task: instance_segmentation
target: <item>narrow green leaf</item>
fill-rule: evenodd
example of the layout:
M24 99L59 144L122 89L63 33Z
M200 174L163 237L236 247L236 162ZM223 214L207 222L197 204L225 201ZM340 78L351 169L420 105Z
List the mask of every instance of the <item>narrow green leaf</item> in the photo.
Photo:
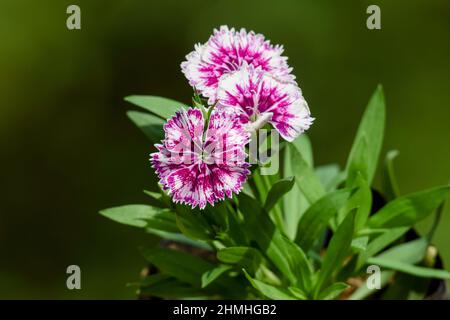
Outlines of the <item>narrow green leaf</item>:
M306 293L302 290L296 287L288 287L288 291L296 298L299 300L308 300L308 297Z
M232 267L228 265L218 265L212 269L207 271L202 275L201 282L201 287L204 288L208 286L208 285L219 277L224 273L230 270Z
M373 228L410 226L423 219L434 211L448 196L450 190L450 186L442 186L411 194L398 198L390 202L369 219L369 226Z
M143 108L158 116L162 119L165 120L174 115L176 111L177 111L183 107L186 107L186 105L177 101L162 97L156 96L134 95L123 98L127 101L133 104Z
M168 206L163 202L161 198L161 194L159 193L146 190L144 190L144 193L149 196L149 197L148 201L151 206L161 208L167 208Z
M293 187L283 198L283 211L285 231L286 235L291 239L294 239L296 235L298 223L300 219L303 214L307 209L309 207L309 203L301 191L298 187ZM283 174L284 178L290 177L295 175L292 160L292 153L287 144L283 150L283 166L281 167Z
M366 250L369 238L368 236L361 236L363 237L359 237L352 240L351 246L352 250L356 253L362 252Z
M367 138L365 134L363 134L351 150L355 150L352 162L348 165L347 170L347 175L346 186L351 187L355 186L357 177L360 176L366 181L369 179L368 174L368 164L369 160L368 159L369 155L368 150L368 143Z
M331 285L325 289L319 294L318 299L321 300L332 300L339 296L343 291L350 287L347 283L338 282Z
M325 193L325 191L321 183L315 174L313 170L298 151L297 151L295 147L289 145L291 155L291 159L293 171L295 177L295 181L298 187L305 196L309 203L311 204L315 202L321 198Z
M127 115L131 120L151 141L155 143L159 143L164 137L164 132L162 128L165 121L152 114L136 111L128 111Z
M224 263L235 264L250 271L250 272L255 273L263 261L263 257L259 251L253 248L249 247L229 247L218 251L217 256L218 260Z
M287 290L283 288L273 286L253 278L249 275L245 269L242 270L245 274L245 275L253 287L266 297L270 299L277 300L295 300L295 297Z
M128 205L122 206L101 210L100 214L119 223L137 227L146 227L168 232L177 232L179 231L175 223L174 214L166 210L144 205Z
M427 238L420 238L415 240L400 244L389 249L383 252L375 258L381 258L383 259L397 261L405 263L414 264L418 263L424 259L427 248L429 243Z
M214 265L196 256L183 252L174 250L158 248L146 248L141 250L145 259L164 272L182 281L190 284L197 288L201 288L201 283L202 275L209 270L213 269Z
M215 236L215 233L208 222L199 210L193 210L185 205L175 204L176 212L176 223L181 232L188 237L198 240L213 240Z
M275 205L279 200L281 198L288 192L291 190L295 182L295 178L293 177L289 177L280 180L273 184L267 196L264 207L267 212L271 212L270 211Z
M354 232L354 228L355 212L353 211L348 214L344 220L339 226L331 239L325 256L322 265L322 267L319 272L315 286L315 291L314 296L317 297L322 288L330 278L340 270L345 259L348 256Z
M212 247L205 242L204 241L194 240L180 233L175 233L162 231L150 228L146 228L146 232L160 237L160 238L177 242L190 246L210 251L212 250Z
M372 192L370 187L364 179L360 174L358 174L353 184L354 187L357 187L357 191L353 192L343 209L339 213L339 221L342 221L346 214L352 210L356 209L355 226L356 232L362 229L366 224L371 211L372 203Z
M366 285L368 284L364 283L354 291L352 295L349 298L349 300L360 300L364 299L368 297L372 294L376 292L379 292L379 290L375 288L371 289ZM380 288L384 288L392 278L395 272L390 270L386 270L388 271L381 271L380 280Z
M444 201L438 208L436 211L433 223L430 230L426 236L428 238L429 242L431 242L438 227L443 214L446 201Z
M409 228L405 227L401 227L399 228L389 229L377 237L368 244L366 250L360 253L358 257L357 265L356 269L359 270L365 263L368 259L376 254L398 239L407 232Z
M368 183L370 185L374 176L383 140L385 119L385 106L383 90L380 84L372 96L365 111L360 124L347 162L347 166L346 170L348 174L347 186L352 186L354 179L359 171L362 175ZM367 162L363 164L361 161Z
M324 196L311 206L302 217L299 223L298 228L296 242L307 252L310 250L316 240L320 238L321 234L325 231L331 218L335 216L340 208L345 204L350 194L350 190L339 190L330 193Z
M382 184L383 186L383 191L385 196L388 201L390 201L398 197L400 194L398 185L394 171L393 160L398 156L399 152L396 150L392 150L387 153L385 161Z
M313 155L312 146L311 142L309 138L306 134L302 134L290 144L295 147L297 151L301 154L303 158L312 169L313 167Z
M301 248L280 232L274 225L268 215L256 200L241 192L239 195L239 207L242 213L245 214L246 220L247 232L250 238L256 242L261 250L286 277L292 284L297 285L303 289L308 289L310 285L312 273L312 266Z
M383 258L377 257L373 257L368 260L368 263L378 265L382 267L394 270L413 275L418 277L431 278L450 280L450 272L444 270L422 267L402 262Z
M339 165L335 164L329 164L331 165L326 165L315 168L315 173L318 178L324 187L326 191L334 191L339 185L341 183L345 180L345 174L340 171Z

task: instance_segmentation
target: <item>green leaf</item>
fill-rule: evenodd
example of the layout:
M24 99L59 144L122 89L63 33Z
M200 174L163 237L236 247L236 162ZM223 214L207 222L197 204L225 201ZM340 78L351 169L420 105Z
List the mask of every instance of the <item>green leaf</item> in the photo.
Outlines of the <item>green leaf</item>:
M175 204L176 214L176 223L181 232L188 237L198 240L213 240L215 237L215 233L208 222L202 214L201 210L193 210L186 206L187 205Z
M254 279L249 275L245 269L242 270L245 274L245 275L253 287L266 297L270 299L277 300L295 300L295 296L294 298L289 291L283 288L273 286L265 283L256 279Z
M309 165L295 147L288 145L288 147L290 150L292 167L295 178L295 181L298 187L305 196L309 203L311 204L315 202L321 198L325 193L325 191L321 183L315 174L313 169Z
M266 212L261 207L257 201L244 193L239 193L239 208L246 218L247 232L250 238L256 242L261 250L286 277L291 283L306 290L309 288L312 275L312 267L302 249L284 235L276 228Z
M398 156L399 152L396 150L390 150L386 156L382 182L384 195L388 201L392 200L398 197L400 193L398 185L394 171L393 160Z
M163 128L164 121L156 116L151 114L137 111L127 111L127 115L131 120L151 141L155 143L159 143L164 137L164 133Z
M296 287L288 287L288 291L296 298L299 300L308 300L308 297L305 292L300 289Z
M316 240L320 238L321 234L325 231L331 218L335 216L340 208L344 205L350 194L350 191L346 190L339 190L330 193L324 196L311 206L302 217L299 223L298 228L296 242L307 252L310 250Z
M301 191L298 187L293 187L283 198L283 209L285 232L290 239L294 239L296 235L298 223L301 217L306 210L310 206L307 200ZM285 178L290 177L295 175L292 160L292 153L289 147L287 145L283 150L283 160L281 169L283 172L283 177Z
M162 231L154 229L148 228L147 227L146 232L160 237L160 238L177 242L190 246L198 248L205 250L211 251L212 247L205 242L203 241L195 240L191 239L180 233L175 233Z
M151 206L161 208L167 208L167 205L162 201L161 194L159 193L146 190L144 190L144 193L149 196L149 197L148 201Z
M203 274L201 279L202 287L203 288L207 287L208 285L219 277L224 273L227 271L229 271L232 267L228 265L219 265L219 266L212 268L214 269L209 270L204 273Z
M415 240L400 244L389 249L383 252L375 258L379 258L407 263L414 264L418 263L424 259L427 248L429 243L427 238L420 238Z
M229 247L218 251L217 256L218 260L224 263L235 264L252 272L255 273L263 261L263 257L259 251L253 248L249 247Z
M315 173L318 178L324 187L326 191L334 191L338 186L341 183L345 180L345 176L343 172L340 171L339 165L335 164L328 165L320 166L315 169Z
M353 184L357 189L350 197L345 206L339 213L340 221L342 221L346 214L352 210L356 208L355 226L356 232L362 229L366 224L371 211L372 203L372 192L370 187L364 179L360 174L358 174Z
M431 278L450 280L450 272L443 270L429 268L417 266L410 264L398 261L377 257L373 257L368 260L368 263L378 265L382 267L398 271L418 277Z
M352 250L356 253L365 251L367 248L367 246L369 238L368 236L364 236L353 239L351 246Z
M166 210L164 210L145 205L126 205L102 210L101 209L100 214L117 222L128 225L138 227L146 227L168 232L177 232L179 231L175 223L174 214Z
M330 300L334 299L340 295L343 291L350 287L347 283L338 282L331 285L325 289L319 294L318 299L321 300Z
M433 223L430 230L426 236L428 238L429 242L431 242L438 227L443 214L446 201L444 201L438 208L436 211Z
M330 278L340 270L345 259L349 254L351 243L353 238L354 230L355 212L353 211L348 214L344 220L339 226L331 239L319 273L316 282L314 296L317 297L322 288Z
M165 120L174 115L176 111L177 111L183 107L186 107L186 105L177 101L170 99L162 97L156 96L132 95L124 98L126 102L127 101L133 104L143 108L160 117L161 119Z
M213 269L214 265L196 256L183 252L169 249L155 248L146 248L141 250L145 259L164 272L184 282L188 283L197 288L201 288L201 283L202 275L209 270Z
M302 157L312 169L313 167L313 154L311 142L309 138L306 134L302 134L290 144L295 147L298 152L302 155Z
M367 284L365 283L363 284L357 288L349 298L349 300L360 300L364 299L372 294L376 292L379 292L379 290L375 288L372 289L368 288ZM387 270L389 271L381 271L380 280L380 286L381 288L385 287L392 278L395 272L393 271Z
M385 114L385 106L383 90L380 84L372 96L365 111L358 129L347 163L347 186L352 186L358 172L360 172L370 186L374 176L382 144L384 132Z
M369 226L373 228L410 226L423 219L435 210L448 196L450 190L450 186L442 186L411 194L398 198L390 202L369 219Z
M360 253L358 257L357 265L356 269L359 270L365 263L368 259L376 254L385 248L390 244L398 239L407 232L409 228L405 227L401 227L399 228L389 229L377 237L368 244L366 250Z
M295 178L293 177L289 177L280 180L275 183L269 191L269 192L266 199L264 207L267 212L269 212L284 195L291 190L295 182Z
M251 180L249 180L249 183L253 188L254 193L260 201L261 202L263 202L267 197L269 191L270 185L266 184L266 180L264 177L261 173L261 168L259 167L251 173Z

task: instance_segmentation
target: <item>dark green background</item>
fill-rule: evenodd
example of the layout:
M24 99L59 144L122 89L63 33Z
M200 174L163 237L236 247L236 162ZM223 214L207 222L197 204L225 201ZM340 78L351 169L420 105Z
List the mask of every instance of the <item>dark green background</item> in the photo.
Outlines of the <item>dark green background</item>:
M385 86L388 114L384 150L399 149L401 153L396 165L402 193L447 183L450 178L450 4L449 0L433 1L298 1L172 1L39 1L1 0L0 5L0 155L1 163L0 198L0 298L134 298L134 292L124 284L136 279L144 262L136 248L154 240L138 230L116 224L98 215L99 209L120 204L146 202L141 190L148 186L151 173L148 157L150 146L144 136L126 119L125 112L130 106L121 99L128 94L155 94L189 102L191 90L180 71L180 64L196 42L205 42L213 28L223 24L257 30L275 43L283 44L316 121L310 131L317 165L332 162L344 164L363 109L377 82ZM435 240L446 261L450 264L450 214L448 206ZM65 268L71 264L80 265L82 272L82 291L68 291L65 286ZM70 4L79 4L82 12L82 31L69 31L66 27L66 7ZM371 31L366 28L366 8L370 3L381 6L382 31Z

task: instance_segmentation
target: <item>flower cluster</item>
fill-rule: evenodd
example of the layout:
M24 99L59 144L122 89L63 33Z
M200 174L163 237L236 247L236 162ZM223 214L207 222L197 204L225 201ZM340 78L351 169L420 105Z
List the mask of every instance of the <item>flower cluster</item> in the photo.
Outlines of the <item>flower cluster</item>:
M158 151L151 155L151 161L159 177L163 188L171 194L174 201L204 208L208 202L212 205L217 201L232 196L232 193L239 193L249 173L245 150L250 138L250 132L257 130L267 123L271 124L286 141L292 141L310 127L313 121L307 104L287 62L287 57L283 56L283 47L278 45L274 46L260 34L223 26L216 30L205 44L197 44L194 51L186 56L186 61L181 64L181 68L192 87L205 98L210 106L206 110L192 108L178 111L164 126L165 138L161 144L156 145Z

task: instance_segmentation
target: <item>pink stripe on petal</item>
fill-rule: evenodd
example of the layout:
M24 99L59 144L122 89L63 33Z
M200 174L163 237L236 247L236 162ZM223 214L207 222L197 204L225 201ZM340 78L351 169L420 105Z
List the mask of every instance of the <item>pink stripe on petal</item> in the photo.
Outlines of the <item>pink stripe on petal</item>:
M252 31L248 32L244 29L237 31L233 28L230 29L226 26L221 26L219 30L215 29L212 35L204 45L196 45L195 50L186 56L186 60L181 64L181 68L191 86L195 87L202 95L209 98L209 104L214 104L216 100L216 93L219 81L222 76L237 70L246 63L263 70L284 81L294 82L295 78L291 73L292 69L288 66L286 57L282 56L283 50L282 46L273 46L260 34L256 34Z
M233 114L220 109L212 110L207 130L205 133L203 115L199 109L191 109L178 111L164 126L166 137L162 144L156 145L158 151L150 155L150 159L164 189L171 194L174 202L187 204L202 209L209 203L213 204L217 201L240 191L249 174L248 165L246 161L245 146L250 140L249 133L244 130L238 118Z

